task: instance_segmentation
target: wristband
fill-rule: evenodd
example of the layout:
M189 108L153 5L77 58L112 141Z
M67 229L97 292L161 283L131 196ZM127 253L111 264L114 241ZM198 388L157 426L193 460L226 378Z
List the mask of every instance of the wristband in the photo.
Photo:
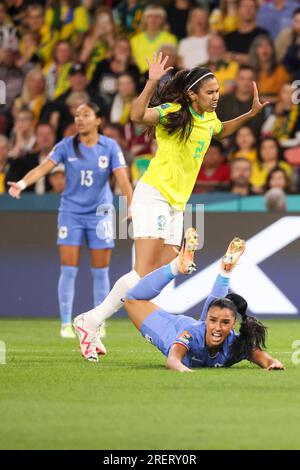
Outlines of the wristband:
M22 179L18 181L17 184L21 190L22 192L27 186L27 185L24 180L25 179Z

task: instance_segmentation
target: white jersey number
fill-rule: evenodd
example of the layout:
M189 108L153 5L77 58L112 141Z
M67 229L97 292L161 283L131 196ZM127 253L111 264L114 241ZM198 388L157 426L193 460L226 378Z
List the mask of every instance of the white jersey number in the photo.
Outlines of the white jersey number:
M84 186L88 187L92 186L93 182L94 182L93 177L93 171L91 170L81 170L81 185Z

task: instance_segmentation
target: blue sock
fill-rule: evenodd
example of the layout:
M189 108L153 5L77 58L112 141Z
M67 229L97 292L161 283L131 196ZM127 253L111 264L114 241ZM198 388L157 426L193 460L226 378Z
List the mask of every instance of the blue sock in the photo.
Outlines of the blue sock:
M108 294L110 290L109 267L102 268L91 268L93 279L93 290L94 308L101 304Z
M68 266L61 266L60 276L58 286L58 295L60 314L62 323L71 323L73 303L75 290L75 282L78 270L78 267Z
M175 277L171 271L170 265L166 265L150 273L140 280L137 285L128 291L126 295L127 299L146 300L152 299L157 296L168 283Z

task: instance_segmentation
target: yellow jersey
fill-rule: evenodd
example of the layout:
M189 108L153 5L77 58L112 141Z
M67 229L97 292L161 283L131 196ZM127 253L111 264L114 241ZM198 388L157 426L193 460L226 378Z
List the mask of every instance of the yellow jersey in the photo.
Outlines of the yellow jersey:
M141 179L144 182L156 188L167 200L171 206L180 211L183 211L187 202L190 197L200 168L207 150L210 144L213 135L219 134L222 130L222 123L217 117L216 112L205 112L202 116L198 115L190 106L190 110L193 116L193 128L190 136L187 142L179 138L178 134L169 135L163 124L165 118L169 113L173 113L181 109L181 105L177 103L165 103L155 108L160 113L160 121L156 126L156 137L158 149L147 170Z

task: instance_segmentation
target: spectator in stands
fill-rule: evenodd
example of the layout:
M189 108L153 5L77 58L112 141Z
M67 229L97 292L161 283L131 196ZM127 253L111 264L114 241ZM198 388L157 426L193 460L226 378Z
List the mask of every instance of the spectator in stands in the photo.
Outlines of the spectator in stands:
M45 22L49 30L50 30L56 41L70 41L74 48L74 50L81 47L84 35L89 29L89 18L87 10L78 0L50 0L49 5L46 11Z
M6 132L11 124L11 108L14 101L16 97L20 95L23 85L24 75L22 71L16 64L17 58L16 52L12 49L2 49L1 53L0 62L0 80L5 83L5 105L1 102L0 111L0 115L1 119L0 126L0 132Z
M16 51L18 50L18 39L17 30L11 22L6 12L6 6L3 0L0 4L0 56L2 49L8 48L12 49Z
M234 146L232 150L229 155L230 160L237 158L244 158L248 159L251 163L255 162L257 157L256 144L256 139L254 134L251 128L247 126L242 126L237 132L235 137Z
M48 178L50 187L51 187L50 191L51 193L62 194L65 189L66 183L65 168L63 164L60 164L53 168L53 170L49 173Z
M185 38L187 34L187 25L189 13L190 9L194 6L195 2L190 0L173 0L166 8L167 13L168 23L170 27L170 32L176 36L180 40Z
M291 193L291 181L287 174L285 170L278 166L272 170L271 171L268 176L266 182L266 188L265 186L266 191L267 191L274 188L278 188L285 192L287 194Z
M32 150L35 144L36 140L34 129L34 115L32 111L26 108L18 110L15 116L15 124L10 136L10 147L9 156L10 158L17 159L23 156Z
M218 8L214 8L211 13L209 17L209 23L211 31L216 31L225 34L235 31L239 28L240 23L237 6L238 4L238 0L220 0Z
M190 10L188 19L187 28L188 37L180 41L178 49L179 63L178 62L179 68L185 68L190 69L196 66L202 65L208 62L208 55L207 48L209 36L208 13L206 9L199 6Z
M266 29L272 38L274 40L283 29L290 26L292 22L293 11L297 8L297 4L296 0L274 0L271 2L265 2L261 4L259 9L257 13L257 24L261 27Z
M166 22L166 11L161 7L157 5L148 5L143 13L141 24L141 32L134 35L131 39L132 54L135 62L139 69L141 74L145 73L148 69L148 66L146 61L146 57L152 58L154 53L156 53L160 46L167 44L176 45L177 43L177 38L171 33L164 31L164 29Z
M283 152L282 148L276 138L272 137L265 137L260 143L258 147L257 161L253 164L251 180L251 183L253 187L253 191L258 194L263 193L267 180L268 176L272 170L278 167L285 171L290 181L292 180L293 171L291 166L283 160Z
M289 48L293 44L298 44L299 46L300 40L300 8L297 8L294 12L291 26L286 28L280 32L280 34L276 37L275 42L275 46L277 59L278 63L282 62Z
M21 96L16 99L13 106L13 112L16 117L20 110L26 108L31 110L34 117L35 123L38 121L43 107L46 102L47 97L46 80L43 74L41 69L37 67L28 72L26 76Z
M118 123L124 125L130 120L130 115L132 103L134 99L137 95L137 88L136 83L133 77L129 74L121 74L118 79L117 93L113 101L110 114L110 121L113 123Z
M6 181L15 180L17 181L23 178L27 172L34 168L44 161L48 156L56 141L54 129L48 123L39 123L36 129L36 142L34 148L17 160L10 161L10 166L7 174ZM34 192L37 194L43 194L51 189L49 183L48 176L41 178L36 184L28 187L25 191Z
M35 53L39 56L45 65L51 60L53 51L57 38L48 27L45 20L45 9L40 3L34 3L27 6L25 14L22 19L20 49L21 55L25 54L27 56L28 52L26 49L26 40L25 33L31 32L37 39L37 45Z
M297 13L294 18L294 25L293 32L290 44L283 58L283 62L289 73L292 75L293 79L298 80L300 79L300 59L299 61L300 55L300 9L296 10Z
M44 68L44 73L46 77L48 93L49 100L53 100L68 90L69 86L69 76L70 70L72 66L72 49L70 44L66 41L60 41L55 45L54 52L54 60L50 63Z
M113 11L116 24L123 33L131 35L137 32L141 21L142 15L145 5L145 1L133 0L122 0L114 9Z
M235 92L221 96L218 105L218 117L223 122L234 118L247 112L251 108L253 89L253 81L255 81L255 74L251 67L245 65L240 67L237 75ZM247 124L253 131L257 139L260 135L262 125L265 119L263 111Z
M232 60L236 60L239 64L247 64L249 59L248 53L251 45L256 36L263 34L269 34L266 30L257 26L256 21L256 15L257 5L256 0L238 0L238 15L240 19L240 24L239 29L226 35L225 38L227 48L231 53Z
M253 194L250 181L251 180L252 164L248 159L244 158L236 158L230 163L231 169L230 179L231 183L231 187L230 189L231 193L242 196L248 196Z
M224 39L222 35L217 33L214 33L209 37L208 42L208 52L209 60L205 66L209 68L214 74L218 81L220 88L220 95L232 92L234 91L235 82L239 67L238 63L234 61L230 60L229 56L227 53L226 47Z
M50 122L54 129L58 131L57 137L59 141L63 135L62 133L65 127L73 122L73 118L69 113L67 102L68 97L74 92L85 92L88 94L90 101L94 101L103 111L105 117L107 113L104 104L104 100L89 87L86 76L86 67L82 64L76 63L70 68L69 77L70 88L51 103L49 100L43 110L41 120L44 122Z
M97 65L90 83L89 88L95 96L101 96L104 102L106 108L110 108L112 104L113 99L117 92L117 80L120 75L124 73L128 73L134 77L137 83L138 83L140 75L139 70L132 60L130 41L125 37L123 36L116 39L112 52L111 58L100 61ZM100 106L102 110L104 108Z
M300 130L300 115L299 104L297 101L297 93L295 99L293 95L296 90L292 84L283 85L274 109L272 113L265 122L262 129L262 133L266 135L271 135L280 141L281 145L285 146L285 142L289 139L293 139L298 131Z
M22 41L19 46L19 57L16 62L17 66L21 68L26 75L30 70L34 68L38 65L42 66L42 60L38 54L38 49L39 39L37 34L33 32L29 31L22 34Z
M109 57L114 46L115 40L115 26L110 8L102 6L97 9L97 10L94 24L85 38L83 44L79 57L79 62L87 64L87 76L89 80L91 79L98 63L103 60Z
M284 66L280 64L277 64L275 51L272 40L268 36L260 35L255 38L250 48L249 55L249 65L252 67L256 74L257 79L256 79L258 90L263 99L273 103L275 102L283 84L287 83L290 79L290 76Z
M8 169L9 164L8 163L8 151L9 149L7 136L0 134L0 194L2 194L6 191L5 184L5 180Z
M284 191L282 189L278 188L272 188L267 191L264 198L265 202L266 209L270 212L282 212L286 211L286 195Z
M230 169L229 165L225 162L222 145L218 141L213 141L210 146L206 154L199 172L194 189L193 188L193 193L204 193L223 190L229 187L230 177Z

